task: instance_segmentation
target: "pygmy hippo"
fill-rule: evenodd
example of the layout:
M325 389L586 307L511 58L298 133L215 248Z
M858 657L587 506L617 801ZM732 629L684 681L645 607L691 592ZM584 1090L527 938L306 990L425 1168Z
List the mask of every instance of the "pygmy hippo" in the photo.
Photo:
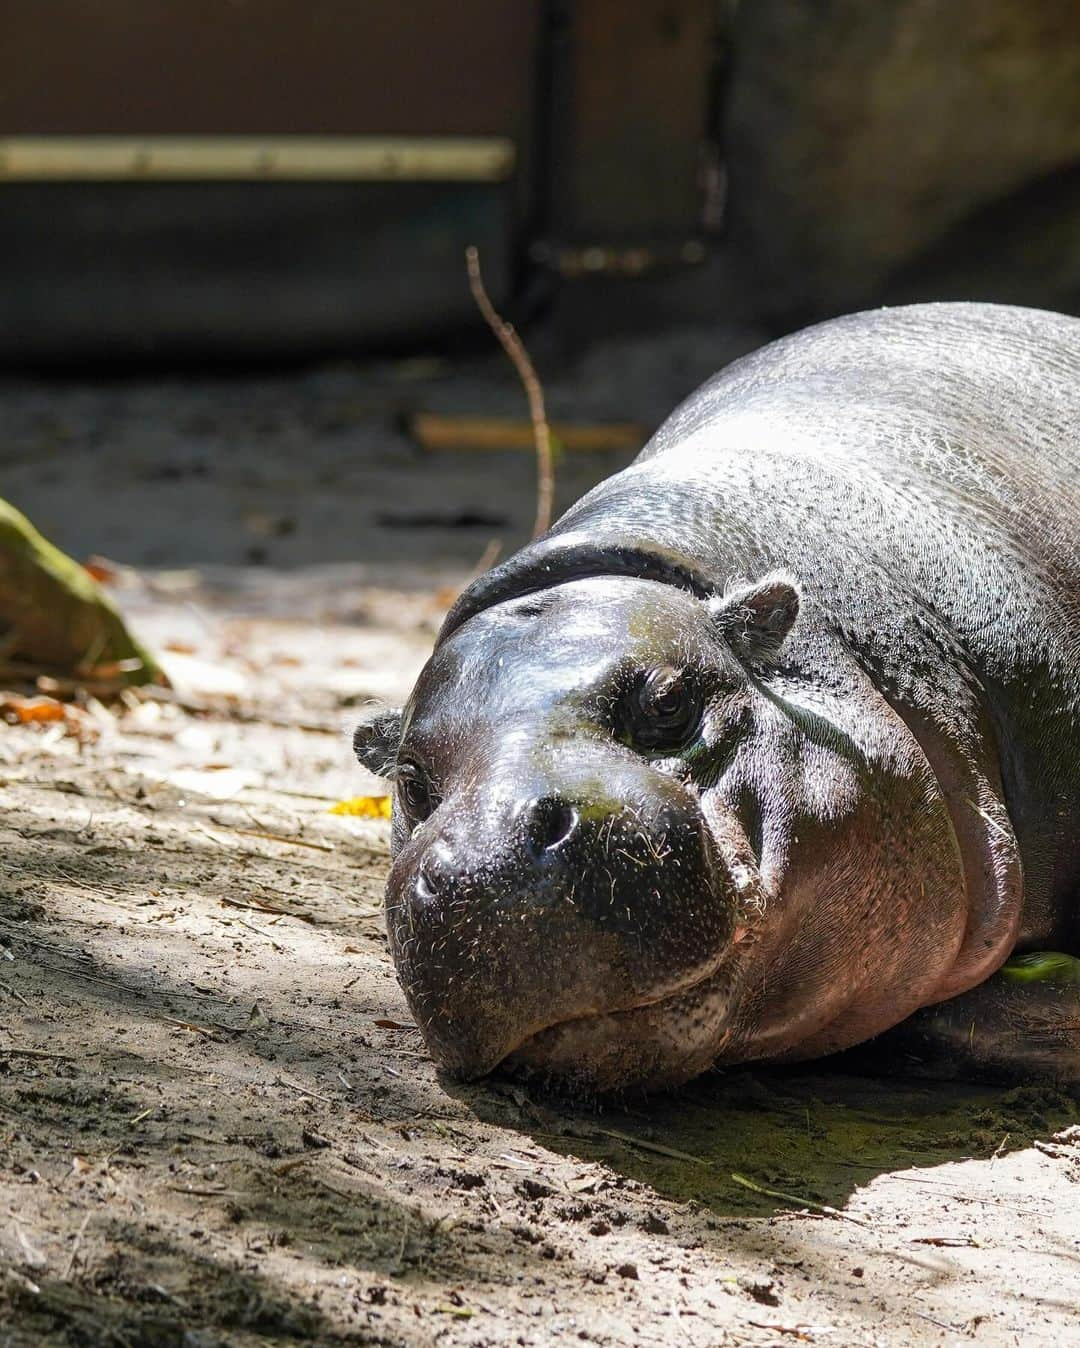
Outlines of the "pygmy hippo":
M503 1064L595 1090L676 1085L714 1064L811 1058L853 1046L908 1020L901 1059L918 1070L1080 1079L1080 571L1080 319L1013 306L931 304L856 314L798 332L730 365L682 404L629 467L584 496L547 534L471 585L452 608L406 708L373 714L355 732L359 760L395 783L387 922L398 975L433 1056L451 1074L470 1079Z

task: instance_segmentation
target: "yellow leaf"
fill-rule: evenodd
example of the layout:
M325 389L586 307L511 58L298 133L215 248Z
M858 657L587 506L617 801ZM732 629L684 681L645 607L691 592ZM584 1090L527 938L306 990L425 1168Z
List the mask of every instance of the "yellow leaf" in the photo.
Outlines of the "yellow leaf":
M329 814L374 819L389 819L391 815L391 798L387 795L382 796L363 796L347 799L334 804L329 810Z

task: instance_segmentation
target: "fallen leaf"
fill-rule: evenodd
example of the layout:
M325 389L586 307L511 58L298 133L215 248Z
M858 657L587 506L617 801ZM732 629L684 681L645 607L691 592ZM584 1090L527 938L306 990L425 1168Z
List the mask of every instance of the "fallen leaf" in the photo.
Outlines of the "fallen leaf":
M781 1334L789 1335L801 1341L811 1342L819 1335L827 1335L836 1332L836 1327L830 1326L799 1323L775 1322L762 1322L748 1319L747 1323L756 1327L777 1332Z
M115 565L98 556L92 556L83 563L84 570L96 581L103 584L107 584L116 580L117 572Z
M417 1028L415 1024L397 1022L391 1019L380 1018L373 1020L373 1024L381 1028L397 1030L413 1030Z
M339 801L328 809L329 814L374 819L389 819L391 815L391 797L387 795L381 796L361 796Z
M10 724L25 724L64 721L66 717L66 709L62 703L50 697L27 697L11 694L6 696L0 704L0 712Z
M95 681L112 681L125 674L135 672L143 668L143 661L138 656L99 664L78 672Z

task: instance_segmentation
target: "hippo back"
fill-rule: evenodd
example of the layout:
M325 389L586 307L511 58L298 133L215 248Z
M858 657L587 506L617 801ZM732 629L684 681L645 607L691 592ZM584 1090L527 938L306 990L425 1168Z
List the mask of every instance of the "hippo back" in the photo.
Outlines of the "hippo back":
M971 514L976 528L1011 536L1027 562L1041 557L1063 580L1060 598L1080 600L1080 318L1003 305L938 303L860 313L811 327L740 359L714 377L677 408L638 456L635 467L669 454L703 458L767 455L779 463L818 462L825 477L875 480L888 500L888 482L897 485L894 501Z
M1029 661L1045 662L1069 684L1080 680L1080 319L1006 305L932 304L853 315L796 333L734 363L680 405L628 470L600 485L560 520L552 532L611 536L644 530L667 548L680 549L721 577L777 565L791 567L830 612L848 628L892 626L883 604L916 605L938 618L962 644L981 673L1007 682Z

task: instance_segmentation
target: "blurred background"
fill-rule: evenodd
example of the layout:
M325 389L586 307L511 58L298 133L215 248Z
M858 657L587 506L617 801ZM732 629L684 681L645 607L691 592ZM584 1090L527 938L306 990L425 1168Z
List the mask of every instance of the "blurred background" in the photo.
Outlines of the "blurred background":
M544 382L556 428L558 506L624 464L676 402L727 360L777 334L848 309L926 299L978 298L1080 311L1080 7L1072 0L583 0L417 0L406 6L334 0L2 0L0 17L0 491L67 550L147 567L353 565L438 571L472 566L494 538L505 551L527 538L534 509L534 469L522 390L475 309L462 255L476 245L492 300L523 332Z

